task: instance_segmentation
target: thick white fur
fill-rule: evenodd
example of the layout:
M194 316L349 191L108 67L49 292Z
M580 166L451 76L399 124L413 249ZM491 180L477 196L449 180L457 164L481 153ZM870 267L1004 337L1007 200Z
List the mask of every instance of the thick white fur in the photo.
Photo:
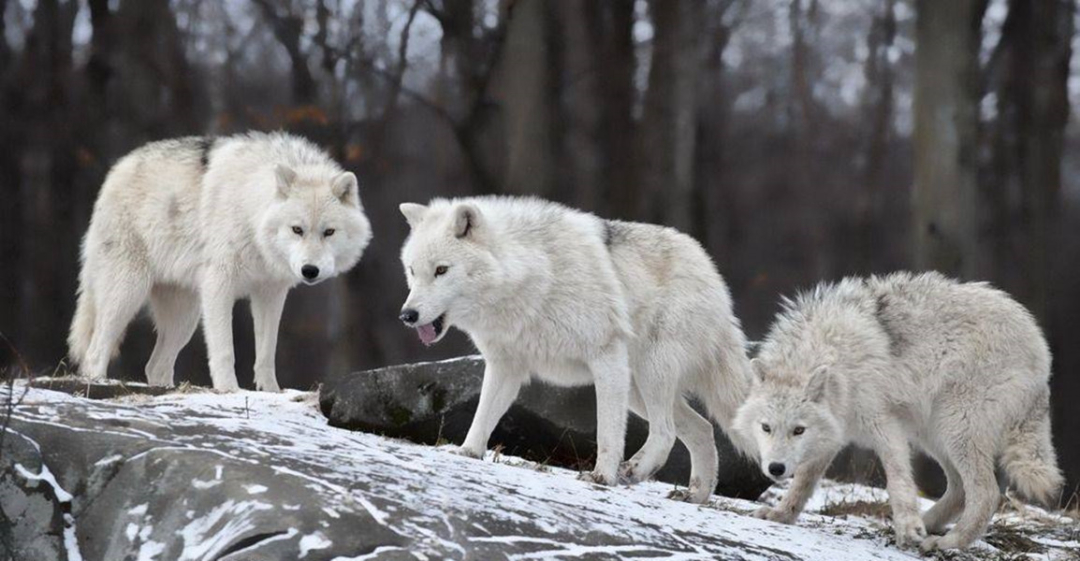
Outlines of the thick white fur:
M896 274L822 285L786 304L753 363L756 378L751 394L736 416L735 431L756 442L763 471L768 475L770 463L785 466L780 478L794 476L792 487L777 507L761 509L756 515L772 520L792 523L836 453L848 442L870 448L878 454L885 469L898 542L918 545L927 550L966 547L983 533L1000 500L994 465L999 464L1017 489L1032 500L1052 501L1062 482L1051 441L1049 401L1050 354L1042 333L1029 313L1009 296L982 283L958 283L937 274ZM911 465L911 446L926 452L942 465L949 481L946 494L920 518ZM943 536L926 536L941 533L959 515L957 524ZM793 434L797 426L805 428L802 435Z
M236 299L250 297L255 326L256 345L255 386L262 390L278 391L274 360L278 328L286 294L297 282L317 282L349 270L359 259L372 234L360 201L356 179L308 141L287 134L251 134L213 139L194 137L150 143L123 158L111 169L100 192L83 246L78 303L69 338L69 354L87 378L103 379L127 325L148 300L157 331L157 343L145 370L150 384L172 386L175 358L194 333L201 315L204 321L211 376L216 390L237 390L232 337L232 309ZM321 269L316 279L304 279L300 269L309 264ZM294 225L303 229L303 236L293 233Z
M668 227L612 221L537 199L490 197L432 201L429 206L406 203L400 208L413 228L401 254L411 292L403 308L420 313L415 325L425 325L444 315L444 332L453 324L467 333L485 358L486 369L478 408L460 453L480 458L495 426L531 376L556 385L596 385L598 459L590 480L611 485L619 475L632 482L648 478L663 465L677 436L692 453L692 475L686 499L702 503L716 485L717 454L711 424L686 403L689 396L698 397L725 430L751 382L743 332L733 313L729 291L708 256L695 240ZM622 465L627 407L650 422L650 434L644 446ZM434 275L439 266L448 267L441 276Z

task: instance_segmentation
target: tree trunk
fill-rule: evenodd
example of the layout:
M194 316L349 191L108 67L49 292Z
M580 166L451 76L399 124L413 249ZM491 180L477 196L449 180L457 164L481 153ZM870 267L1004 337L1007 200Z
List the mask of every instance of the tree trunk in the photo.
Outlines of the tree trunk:
M557 4L557 20L562 33L563 84L561 89L562 137L560 157L565 163L559 166L559 197L566 202L580 208L606 214L604 191L601 125L601 116L604 103L599 82L600 74L593 66L599 57L595 51L602 46L596 38L602 32L591 26L589 12L599 11L601 7L587 0L563 0Z
M633 75L635 64L632 30L634 22L633 2L629 0L617 0L605 2L583 2L587 24L594 42L592 66L595 70L597 89L602 100L599 105L599 147L601 154L601 196L607 207L606 212L623 219L637 218L640 195L640 185L637 179L638 166L635 156L633 109L634 95Z
M1014 279L1017 285L1009 288L1039 317L1045 320L1048 312L1050 266L1048 247L1061 185L1061 166L1064 132L1068 121L1069 107L1067 84L1070 63L1074 5L1071 0L1012 0L1001 38L1005 60L1004 78L999 88L999 137L996 154L1015 183L1005 180L1001 187L1016 185L1016 197L1009 197L1007 189L993 197L998 203L996 215L1002 220L993 227L1007 229L998 236L997 269L1023 271Z
M553 6L542 0L520 0L514 3L510 16L506 46L501 66L507 149L507 168L504 192L516 194L533 194L543 197L551 196L555 186L555 168L557 160L554 128L557 114L553 92L558 74L550 35Z
M693 230L694 164L697 119L696 92L701 59L700 37L703 8L696 2L670 2L657 0L650 4L655 32L642 124L641 160L646 164L644 176L646 198L640 212L645 220L660 222L687 232Z
M914 159L915 174L913 202L915 265L921 269L935 269L947 274L971 278L979 274L977 215L979 199L977 191L978 81L978 58L981 22L987 0L917 0L916 41Z
M869 49L865 70L867 85L863 112L869 127L863 182L858 191L856 205L856 237L853 241L856 250L855 261L860 272L865 274L876 270L881 261L877 258L884 243L880 221L884 208L884 183L886 179L885 170L894 114L894 73L888 54L895 42L897 27L894 8L895 0L886 0L883 7L873 18L867 42Z

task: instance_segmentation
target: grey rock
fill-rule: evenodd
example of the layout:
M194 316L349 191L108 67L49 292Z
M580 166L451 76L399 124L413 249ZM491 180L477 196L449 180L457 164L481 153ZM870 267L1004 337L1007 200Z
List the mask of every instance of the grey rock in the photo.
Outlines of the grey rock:
M461 443L466 435L478 402L484 366L481 356L472 356L438 362L408 364L354 373L331 375L320 385L319 405L332 426L401 438L424 444ZM551 465L581 470L589 468L595 457L595 394L592 387L566 388L534 383L525 387L492 436L489 447L498 447L507 454ZM771 485L755 464L738 454L719 428L714 428L715 436L720 456L719 477L716 492L724 496L755 499ZM658 480L680 485L686 485L690 469L689 455L682 443L677 443L666 465L655 475ZM631 454L644 443L648 433L648 423L632 415L628 423L627 454Z
M703 507L665 499L669 485L649 481L629 487L601 487L576 480L574 472L491 454L483 461L457 456L446 450L328 426L311 393L195 393L98 401L34 389L16 409L0 455L0 512L16 521L17 545L0 552L17 561L45 561L82 558L88 561L191 560L199 561L405 559L497 560L517 558L619 559L623 558L909 560L912 554L889 546L887 532L878 532L871 521L806 513L796 525L775 524L742 515L759 505L736 499L715 499ZM1064 545L1047 547L1047 559L1060 559L1074 544L1074 521L1046 533ZM869 496L865 487L833 490L845 496ZM984 558L999 558L1003 552L989 548Z

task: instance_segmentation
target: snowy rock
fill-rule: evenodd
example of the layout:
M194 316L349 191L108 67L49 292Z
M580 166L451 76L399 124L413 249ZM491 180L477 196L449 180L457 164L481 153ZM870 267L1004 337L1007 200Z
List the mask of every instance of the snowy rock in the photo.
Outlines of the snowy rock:
M269 560L627 558L896 560L920 557L890 545L882 491L855 485L823 484L797 525L781 525L744 516L759 505L748 501L718 497L703 506L668 500L671 484L652 482L610 489L578 481L575 472L490 453L483 461L456 456L446 450L327 426L311 393L186 393L93 400L33 388L13 413L0 456L0 510L27 529L19 549L0 543L0 558L89 560ZM1025 507L998 515L990 536L971 551L949 559L1012 559L1017 542L1038 559L1067 559L1080 544L1075 520Z
M484 367L482 357L472 356L438 362L407 364L361 372L332 375L322 383L319 393L320 408L333 426L401 438L424 444L461 443L465 438L478 402ZM580 470L590 468L595 456L595 394L591 387L566 388L534 383L525 387L492 435L489 447L498 447L503 453L550 465ZM716 492L724 496L755 499L771 485L755 465L738 455L720 430L716 428L715 435L720 456L719 478ZM685 485L690 471L689 455L681 443L677 443L666 465L655 477L661 481ZM633 452L644 443L648 433L648 423L632 415L628 423L627 452Z

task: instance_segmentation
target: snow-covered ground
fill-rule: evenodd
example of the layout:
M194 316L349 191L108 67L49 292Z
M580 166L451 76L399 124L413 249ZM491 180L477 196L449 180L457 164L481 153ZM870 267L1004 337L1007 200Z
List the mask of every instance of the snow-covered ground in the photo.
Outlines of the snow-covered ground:
M335 559L462 558L552 559L559 558L772 559L883 560L920 558L917 552L895 548L887 525L884 490L827 481L818 491L796 525L779 525L745 515L759 506L752 502L715 497L703 507L666 499L672 485L650 482L630 487L606 488L578 481L575 473L491 453L481 462L427 446L329 427L310 393L290 391L281 394L188 392L155 397L137 395L95 402L47 390L31 389L15 412L13 426L24 439L38 426L57 433L87 431L87 424L99 423L97 432L141 442L138 454L103 456L98 462L129 462L165 451L189 451L202 456L207 468L174 498L178 505L187 504L183 495L220 492L219 483L242 484L248 496L239 501L223 496L211 512L194 514L165 536L151 527L162 515L148 516L146 504L133 504L123 513L124 532L140 559L215 559L257 525L243 523L250 517L299 507L270 499L276 485L297 481L325 503L318 512L327 519L300 527L280 528L269 537L220 558L238 560L262 547L291 545L297 558L316 559L333 550L337 535L319 528L351 511L395 537L397 545L387 545ZM1012 503L997 516L989 536L963 555L945 554L950 558L987 558L1077 559L1080 546L1077 520ZM230 482L234 465L270 466L274 478ZM78 516L72 522L80 545L92 538L80 531ZM57 444L38 439L34 442L44 449ZM56 487L67 484L60 470ZM779 492L770 491L765 500L775 500ZM19 466L32 476L38 470Z

